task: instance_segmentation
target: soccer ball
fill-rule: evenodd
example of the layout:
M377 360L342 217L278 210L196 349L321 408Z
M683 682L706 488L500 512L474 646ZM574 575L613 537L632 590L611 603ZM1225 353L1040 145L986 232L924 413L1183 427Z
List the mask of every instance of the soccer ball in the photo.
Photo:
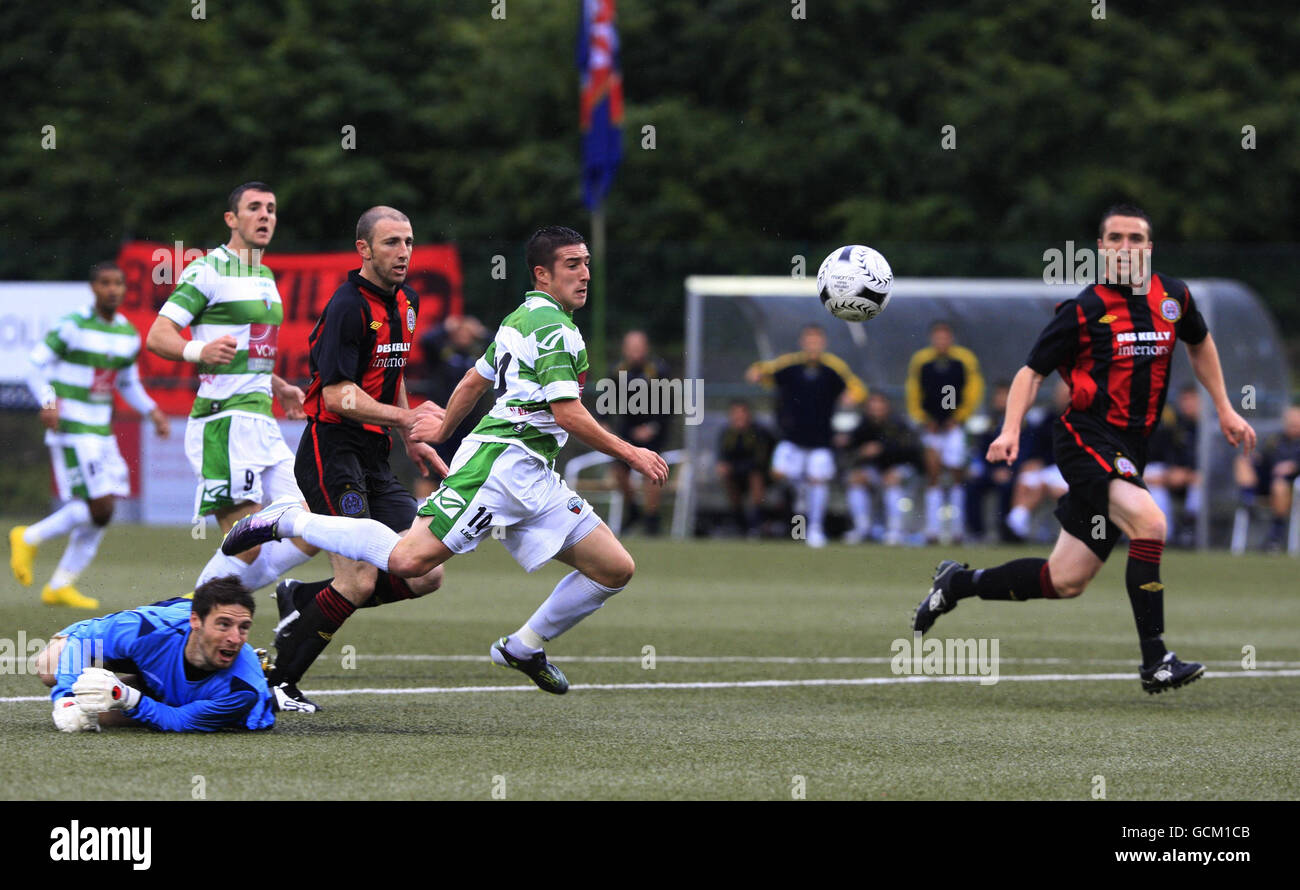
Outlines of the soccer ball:
M843 320L857 322L870 320L882 312L888 304L894 278L888 262L877 250L861 245L849 245L834 250L821 264L817 277L817 291L821 302L831 314Z

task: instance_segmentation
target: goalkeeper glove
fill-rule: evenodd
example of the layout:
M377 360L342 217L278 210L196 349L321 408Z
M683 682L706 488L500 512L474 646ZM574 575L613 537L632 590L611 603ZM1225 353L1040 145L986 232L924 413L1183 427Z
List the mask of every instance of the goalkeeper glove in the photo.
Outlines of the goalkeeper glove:
M78 704L84 712L94 715L107 710L130 710L139 703L141 696L139 691L123 683L113 672L100 668L91 667L84 669L71 688Z
M76 733L90 731L100 732L97 716L83 711L74 697L68 696L59 699L55 702L52 717L55 725L61 732Z

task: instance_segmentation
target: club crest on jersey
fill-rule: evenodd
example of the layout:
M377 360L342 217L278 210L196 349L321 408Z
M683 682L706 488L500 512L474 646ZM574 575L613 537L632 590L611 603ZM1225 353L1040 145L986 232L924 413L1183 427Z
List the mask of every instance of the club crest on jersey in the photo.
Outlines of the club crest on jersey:
M408 330L408 332L413 333L416 326L416 313L414 307L408 306L406 319L406 323Z
M1176 299L1170 298L1166 298L1161 301L1160 307L1160 311L1163 318L1170 322L1175 322L1180 319L1182 313L1180 304Z
M1134 463L1127 457L1121 455L1116 458L1115 466L1121 475L1126 477L1139 475L1137 469Z
M339 503L340 512L349 516L356 516L363 512L365 508L365 501L363 495L355 491L347 491L341 497Z
M576 496L570 498L567 504L567 507L569 511L575 514L579 514L582 508L583 502L581 498Z

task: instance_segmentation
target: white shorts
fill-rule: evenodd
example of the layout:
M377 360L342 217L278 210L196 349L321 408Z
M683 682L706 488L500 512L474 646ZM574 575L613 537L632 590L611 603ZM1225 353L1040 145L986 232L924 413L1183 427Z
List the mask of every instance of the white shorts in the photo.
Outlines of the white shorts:
M773 453L771 467L772 472L783 476L792 481L803 481L823 482L830 481L835 475L835 462L831 449L826 447L814 448L803 447L784 440L778 443Z
M499 537L514 559L528 572L533 572L561 552L576 544L602 523L587 501L571 490L554 470L523 448L505 443L465 440L458 448L442 486L425 500L417 514L430 519L430 529L453 553L470 553L488 535Z
M1023 480L1025 484L1046 486L1054 496L1059 497L1068 490L1068 486L1057 465L1053 464L1040 469L1023 474Z
M922 441L925 448L934 451L939 455L942 466L949 469L964 469L967 465L966 440L964 430L959 426L955 426L946 431L933 433L927 432L922 434Z
M126 498L130 493L128 469L114 437L85 434L79 435L64 434L61 444L49 444L55 481L60 499L66 501L77 499L93 500L110 495Z
M285 443L278 424L273 418L239 413L210 418L190 418L186 429L185 446L186 456L199 479L195 497L195 519L243 503L266 504L279 497L292 496L302 498L294 473L294 456Z

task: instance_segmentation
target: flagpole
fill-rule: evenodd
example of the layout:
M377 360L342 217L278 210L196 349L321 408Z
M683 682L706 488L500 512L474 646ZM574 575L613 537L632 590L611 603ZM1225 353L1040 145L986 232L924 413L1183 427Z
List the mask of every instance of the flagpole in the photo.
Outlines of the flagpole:
M588 358L592 378L597 380L605 377L606 359L606 316L607 294L605 217L603 200L592 209L592 264L593 268L589 298L594 300L592 307L592 345Z

